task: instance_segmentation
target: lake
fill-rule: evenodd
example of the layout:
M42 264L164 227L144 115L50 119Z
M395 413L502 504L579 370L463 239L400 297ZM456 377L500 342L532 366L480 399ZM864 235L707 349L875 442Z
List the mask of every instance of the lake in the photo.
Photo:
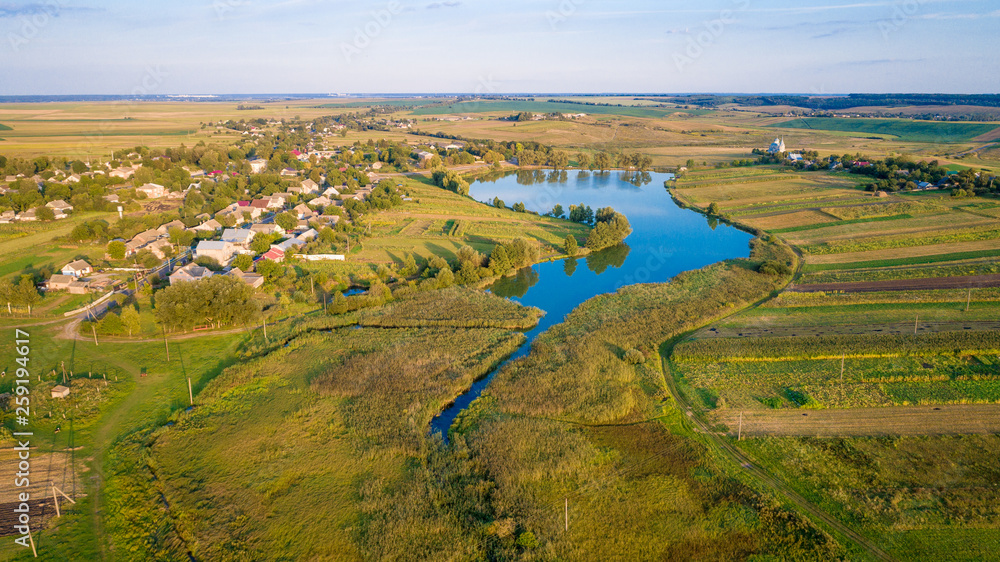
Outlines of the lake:
M609 206L626 216L634 230L623 244L584 257L544 263L520 270L516 276L498 280L489 288L493 293L547 312L536 327L527 332L528 340L507 361L526 355L536 336L551 326L564 320L565 316L586 300L631 284L667 282L679 273L728 259L749 256L751 235L676 205L664 185L674 176L665 173L581 172L556 172L537 170L522 170L501 177L477 181L470 186L470 195L479 201L490 202L497 197L509 207L521 201L530 212L547 213L558 202L568 214L570 204L586 204L594 210ZM481 394L501 365L459 398L432 421L432 431L445 435L456 416Z

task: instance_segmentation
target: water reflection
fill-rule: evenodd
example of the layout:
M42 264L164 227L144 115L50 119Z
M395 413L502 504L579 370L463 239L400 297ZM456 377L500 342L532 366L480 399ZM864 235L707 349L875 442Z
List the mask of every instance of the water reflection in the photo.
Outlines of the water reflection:
M564 261L564 272L566 276L571 277L575 272L577 268L578 262L577 258L569 258Z
M623 243L616 245L595 253L589 254L586 258L587 267L596 274L601 275L608 267L621 268L625 262L632 248Z
M498 280L490 287L490 291L499 296L506 298L521 298L525 296L530 288L538 283L540 278L539 273L533 268L529 267L518 270L515 276L502 278Z

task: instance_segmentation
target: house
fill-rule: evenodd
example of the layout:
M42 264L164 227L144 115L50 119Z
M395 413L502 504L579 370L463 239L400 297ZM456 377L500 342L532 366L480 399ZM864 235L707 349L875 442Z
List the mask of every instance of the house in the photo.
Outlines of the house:
M83 280L75 280L70 283L67 289L70 294L85 294L88 292L90 284L89 281Z
M70 388L62 385L55 385L51 390L51 398L65 398L69 396L70 392Z
M46 286L46 291L57 291L68 290L70 285L76 278L71 275L55 274L50 277Z
M230 242L220 241L207 241L203 240L198 243L195 250L195 254L196 258L206 257L214 259L221 264L225 264L229 262L236 250Z
M119 197L117 194L107 194L109 195L104 195L102 198L106 201L110 203L118 203L120 202Z
M383 167L383 163L379 161L375 161L370 167L374 170L379 170Z
M53 210L57 217L58 218L60 214L64 215L69 212L73 210L73 206L69 204L63 200L58 199L45 204L45 206L50 209Z
M238 268L234 268L227 274L229 275L238 278L254 288L258 288L263 285L264 279L262 275L250 272L244 272Z
M260 209L262 212L270 208L271 200L269 199L258 199L251 201L250 206L253 208Z
M313 206L324 207L331 205L333 201L325 196L321 196L309 201L309 204Z
M210 231L214 232L223 229L223 225L214 219L210 219L194 227L194 230L199 231Z
M262 255L260 259L263 259L275 262L282 262L284 259L284 251L276 248L273 245L270 250Z
M311 179L307 179L302 182L301 186L304 192L311 193L318 193L320 185Z
M797 153L790 153L787 158L792 161L801 161L803 158L801 154Z
M154 199L163 197L166 193L164 186L153 183L148 183L136 188L136 194L141 193L145 194L147 198Z
M267 164L267 160L257 158L249 161L252 173L258 174L266 170Z
M76 260L64 266L61 270L61 274L78 278L90 274L93 270L92 266L84 260Z
M130 179L134 174L138 166L134 166L130 167L120 167L110 171L108 174L109 177L115 177L125 179Z
M322 193L323 196L330 197L330 198L335 197L340 195L340 191L333 187L330 187Z
M306 241L310 241L318 237L318 233L314 228L310 228L297 236L298 239Z
M181 282L197 281L211 277L214 272L205 267L192 263L178 269L169 276L170 285Z
M168 223L162 225L155 230L161 235L168 235L170 230L174 228L179 228L183 230L187 228L183 222L179 220L175 220Z
M12 222L16 219L16 212L12 210L8 210L0 213L0 223L6 224Z
M292 209L292 212L296 214L298 219L302 220L306 218L315 214L309 207L304 204L300 204Z
M172 248L172 245L168 239L164 238L152 241L142 248L147 249L151 251L155 257L162 260L167 258L168 248Z
M36 209L32 208L23 212L16 216L16 219L19 221L26 222L37 221Z
M259 223L251 226L250 230L257 234L273 234L284 235L285 233L284 229L278 225L273 223Z
M267 198L267 209L273 210L276 209L280 209L284 207L286 200L286 196L283 194L274 194Z
M77 183L81 180L81 176L75 173L66 178L67 183L68 182Z
M427 162L433 158L433 157L437 155L426 151L418 151L416 154L421 163Z
M304 246L306 243L306 241L298 238L290 238L286 240L277 244L272 244L269 248L280 250L283 254L288 251L289 248Z
M222 237L222 241L227 242L233 245L247 247L257 233L250 229L232 229L228 228L223 231Z
M293 177L298 175L298 174L297 170L290 168L284 168L280 173L281 176L288 177Z

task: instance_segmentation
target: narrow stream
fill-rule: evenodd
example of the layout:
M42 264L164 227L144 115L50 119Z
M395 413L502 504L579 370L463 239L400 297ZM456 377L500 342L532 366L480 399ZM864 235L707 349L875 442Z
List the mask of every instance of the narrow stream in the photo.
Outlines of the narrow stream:
M539 264L520 270L516 276L499 280L490 287L491 292L527 306L535 306L547 312L536 327L526 333L528 339L510 358L477 382L432 421L431 431L441 433L447 440L447 432L457 416L479 397L492 379L507 363L528 354L536 336L558 322L580 304L593 297L631 284L667 282L677 274L728 259L748 256L751 235L675 205L664 185L673 175L657 173L519 171L488 181L478 181L471 186L471 196L488 203L498 196L508 207L522 201L528 210L545 214L558 202L568 214L570 204L587 204L593 209L610 206L628 217L634 231L623 244L585 257Z

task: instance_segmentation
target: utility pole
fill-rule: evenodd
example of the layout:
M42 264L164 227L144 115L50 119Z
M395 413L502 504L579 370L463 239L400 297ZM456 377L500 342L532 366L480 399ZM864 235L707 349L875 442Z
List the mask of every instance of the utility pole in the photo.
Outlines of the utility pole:
M568 497L566 497L565 500L564 518L565 526L565 531L568 532Z
M919 317L919 315L918 314L915 318L914 331L914 335L918 334L917 333L917 328Z
M971 300L971 287L968 291L967 298L967 303L965 311L968 313Z
M193 405L193 398L192 385L190 377L188 377L187 380L188 384L189 396L190 405L194 406Z
M92 323L92 331L94 339L95 345L96 346L98 346L98 340L95 327Z
M169 352L169 348L167 339L165 333L165 327L161 326L161 330L163 335L164 342L166 354L166 358L168 362L170 361Z
M742 435L743 417L743 413L741 410L740 415L739 422L738 437L738 441L742 441Z
M266 322L266 318L262 317L263 330L265 339L265 341L267 341Z
M843 383L843 379L845 367L845 364L846 352L842 354L841 370L840 377L840 382Z
M60 361L62 373L63 382L65 385L66 381L66 373L64 361Z

